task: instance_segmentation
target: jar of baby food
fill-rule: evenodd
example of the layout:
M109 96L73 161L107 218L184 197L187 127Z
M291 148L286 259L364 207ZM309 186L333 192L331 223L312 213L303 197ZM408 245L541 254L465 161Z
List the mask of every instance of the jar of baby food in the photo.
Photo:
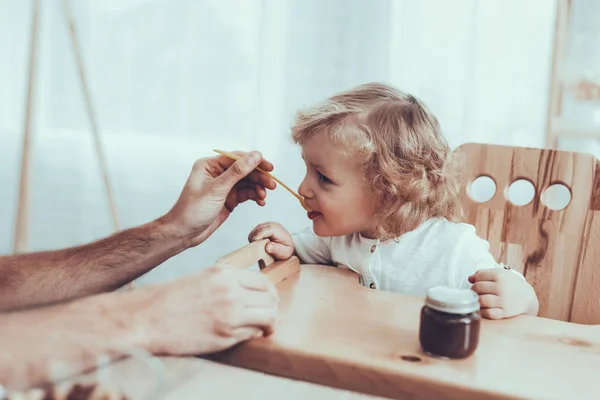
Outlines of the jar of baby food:
M460 289L442 286L437 286L428 290L424 305L421 310L419 334L420 343L424 351L431 355L450 358L466 358L473 354L478 346L480 327L479 299L477 293L469 289Z

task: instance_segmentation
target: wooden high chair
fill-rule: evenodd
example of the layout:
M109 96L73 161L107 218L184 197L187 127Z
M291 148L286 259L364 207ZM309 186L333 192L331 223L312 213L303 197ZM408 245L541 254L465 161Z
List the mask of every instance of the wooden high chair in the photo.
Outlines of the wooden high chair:
M426 355L421 349L418 337L420 310L425 299L401 294L370 289L360 285L358 275L350 270L321 265L301 265L296 257L276 262L263 250L267 240L252 243L218 260L217 265L226 268L247 268L258 262L262 272L274 282L279 294L279 316L274 333L270 337L254 339L209 357L215 361L299 380L308 381L372 395L401 399L452 399L597 398L600 393L600 382L597 378L597 369L600 364L600 326L582 325L542 318L523 316L497 321L482 320L478 349L473 356L462 360L441 359ZM572 365L565 369L566 361Z
M463 183L460 200L465 211L467 222L475 226L478 234L490 242L490 249L495 258L522 273L535 289L540 302L540 316L565 321L570 321L585 324L600 324L600 176L599 161L591 155L573 152L481 144L466 144L454 151L463 157ZM570 190L571 200L563 210L552 210L542 202L544 191L553 184L563 184ZM535 189L535 194L530 203L522 206L515 205L508 200L508 190L511 184L520 179L528 180ZM470 195L470 188L475 179L482 176L492 177L496 185L495 195L488 201L477 203Z

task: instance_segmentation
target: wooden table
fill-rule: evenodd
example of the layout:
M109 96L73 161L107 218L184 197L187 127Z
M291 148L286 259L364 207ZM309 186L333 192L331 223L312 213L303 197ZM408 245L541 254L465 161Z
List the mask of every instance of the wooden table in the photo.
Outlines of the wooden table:
M468 399L492 398L600 399L600 326L583 325L527 316L497 321L483 320L479 347L473 356L464 360L448 360L429 357L422 352L418 339L419 314L424 299L394 293L372 290L359 285L357 275L351 271L324 266L305 265L277 285L280 296L280 321L272 337L253 340L213 357L222 362L265 372L375 395L396 398Z

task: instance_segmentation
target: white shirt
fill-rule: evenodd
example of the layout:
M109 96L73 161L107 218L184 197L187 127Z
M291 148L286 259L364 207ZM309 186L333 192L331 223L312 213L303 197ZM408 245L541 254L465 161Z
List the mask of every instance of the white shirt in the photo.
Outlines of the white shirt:
M357 233L336 237L319 237L310 228L293 236L296 253L304 263L315 264L332 264L339 267L349 268L358 273L364 286L389 291L399 292L412 295L425 296L428 288L439 285L444 285L459 288L471 288L468 277L480 269L503 268L494 259L489 250L489 243L477 236L475 229L472 225L451 222L443 218L429 219L412 231L405 234L394 240L382 241L375 239L368 239Z

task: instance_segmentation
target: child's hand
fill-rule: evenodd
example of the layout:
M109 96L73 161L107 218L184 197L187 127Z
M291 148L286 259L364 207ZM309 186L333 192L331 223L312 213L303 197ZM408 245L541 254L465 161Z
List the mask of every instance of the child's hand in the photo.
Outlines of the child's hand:
M479 294L481 309L481 315L486 318L497 319L508 318L525 313L532 315L537 315L538 311L538 302L537 297L532 287L527 281L510 270L496 268L480 270L468 278L470 283L472 283L472 290Z
M259 225L250 232L248 239L251 242L267 238L272 242L268 243L265 248L266 252L278 260L285 260L292 256L294 252L294 244L290 233L280 224L273 222L269 222Z

